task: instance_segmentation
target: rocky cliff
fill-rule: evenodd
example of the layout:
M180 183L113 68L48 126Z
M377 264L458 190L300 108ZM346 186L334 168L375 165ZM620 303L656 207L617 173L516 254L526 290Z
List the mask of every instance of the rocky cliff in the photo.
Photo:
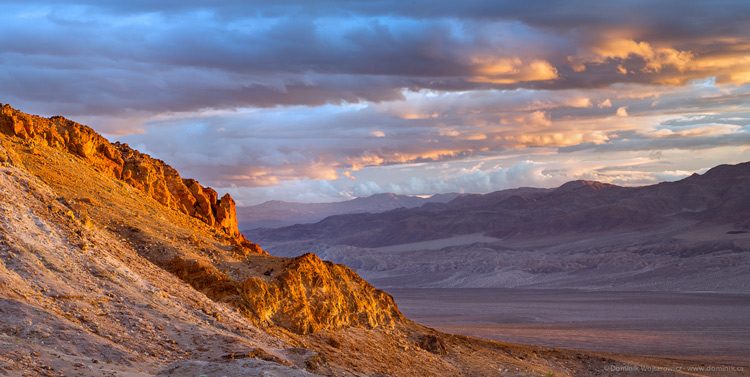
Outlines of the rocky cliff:
M185 213L219 229L239 243L247 242L239 232L234 200L227 194L219 198L217 192L210 188L201 186L198 182L192 179L183 179L176 170L162 161L132 149L127 144L111 143L90 128L59 116L48 118L26 114L14 109L8 105L4 105L0 111L0 132L27 141L29 146L41 143L54 148L71 152L103 172L127 183L145 193L167 207Z
M197 228L186 240L194 249L166 240L155 243L148 228L163 231L163 227L146 225L143 211L164 212L153 207L136 210L114 226L122 231L121 236L142 248L141 255L183 280L212 299L230 304L238 309L251 321L262 326L277 326L299 334L313 333L322 330L334 330L353 326L366 328L391 327L403 318L390 295L374 288L345 266L322 261L312 254L293 259L269 257L261 248L245 239L237 230L237 216L233 199L227 194L219 198L217 192L201 185L195 180L181 178L178 172L166 163L119 143L110 143L90 128L58 116L47 118L25 114L5 104L0 113L0 133L7 135L20 149L20 154L0 147L5 155L1 159L22 162L36 175L49 182L60 192L70 191L74 214L94 218L94 226L101 225L118 217L102 206L93 206L91 199L79 199L81 184L93 192L95 178L85 172L69 173L82 163L90 166L100 173L125 183L161 205L197 219L228 237L234 246L225 250L208 248L194 236L200 232ZM122 198L113 196L101 201L113 205ZM60 151L60 155L53 155L50 150ZM166 216L176 221L179 216ZM112 192L111 186L103 191ZM132 204L122 205L135 209Z
M334 330L352 326L368 328L384 327L393 328L397 322L404 319L391 296L380 290L374 288L346 266L321 261L316 255L310 253L283 262L278 272L268 270L260 276L247 279L242 283L242 293L248 302L255 317L272 322L300 334L312 333L322 330Z

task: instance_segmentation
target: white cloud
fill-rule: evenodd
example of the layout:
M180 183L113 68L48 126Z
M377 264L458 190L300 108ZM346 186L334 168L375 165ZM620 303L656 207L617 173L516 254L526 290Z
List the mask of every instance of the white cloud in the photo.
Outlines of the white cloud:
M588 108L593 106L592 102L591 102L590 98L584 97L577 97L579 98L574 98L570 100L567 104L572 107L583 108Z
M271 200L279 200L291 202L302 202L306 203L321 202L332 202L352 199L353 197L339 187L339 182L324 180L296 180L271 187L222 187L214 188L219 192L228 192L235 200L239 206L246 206L258 204Z
M355 185L352 190L353 196L365 196L380 193L389 192L406 195L424 195L438 193L458 192L463 193L484 193L518 187L553 187L561 184L571 179L567 174L552 174L545 171L549 164L536 163L532 161L521 161L507 168L499 167L484 170L476 168L463 168L448 175L437 177L412 177L402 182L392 182L382 187L374 182L366 182Z

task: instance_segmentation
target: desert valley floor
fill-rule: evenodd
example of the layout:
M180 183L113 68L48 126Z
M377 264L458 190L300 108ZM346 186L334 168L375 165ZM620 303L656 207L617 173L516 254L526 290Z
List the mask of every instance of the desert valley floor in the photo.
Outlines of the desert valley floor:
M746 371L750 369L750 293L628 292L532 289L464 288L451 289L418 288L414 289L389 289L403 313L417 322L446 332L503 341L567 348L690 359L704 363L742 366Z

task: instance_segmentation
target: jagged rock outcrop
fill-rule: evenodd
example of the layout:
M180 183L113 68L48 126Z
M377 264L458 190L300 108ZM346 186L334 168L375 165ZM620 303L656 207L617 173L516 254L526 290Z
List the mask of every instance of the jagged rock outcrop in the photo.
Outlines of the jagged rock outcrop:
M348 267L321 260L314 254L310 253L292 259L289 259L278 273L267 272L269 279L254 277L246 280L242 283L241 292L254 316L281 326L299 334L313 333L322 330L333 330L351 326L370 328L383 327L390 328L403 318L391 296L386 293L371 286Z
M174 258L166 268L198 290L215 300L229 303L244 312L246 317L260 324L279 326L298 334L308 334L323 330L335 330L348 327L381 328L393 328L396 323L404 319L391 296L369 284L346 266L320 260L316 255L309 253L293 259L276 259L263 261L266 269L264 273L242 279L233 279L207 262Z
M391 296L371 286L347 267L326 262L311 254L293 259L265 258L266 253L239 234L235 202L228 193L220 198L215 190L202 186L195 179L183 179L176 170L162 161L149 156L120 143L111 143L91 129L59 116L47 118L25 114L6 105L0 109L0 132L17 138L28 147L44 145L68 152L81 158L83 162L141 191L164 206L189 215L224 232L240 245L231 250L239 253L247 265L253 268L253 256L260 257L265 266L263 270L239 274L231 273L223 266L202 258L180 256L162 261L166 254L163 250L154 261L211 298L233 305L245 313L246 317L258 323L280 326L296 333L304 334L353 326L371 328L392 326L402 317Z
M111 143L90 128L59 116L47 118L25 114L5 104L0 110L0 132L26 141L32 146L36 143L43 143L51 147L67 151L80 157L99 170L125 182L145 193L167 207L183 212L221 230L239 243L248 243L237 229L237 218L234 200L227 194L220 198L214 189L202 186L194 179L183 179L176 170L162 161L132 149L127 144Z

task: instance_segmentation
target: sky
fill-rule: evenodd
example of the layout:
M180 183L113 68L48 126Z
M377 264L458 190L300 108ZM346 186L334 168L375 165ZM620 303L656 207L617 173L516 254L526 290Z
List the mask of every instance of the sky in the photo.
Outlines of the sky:
M633 186L677 180L720 164L750 162L750 1L402 1L264 1L132 0L34 1L3 1L0 17L0 101L25 112L46 116L61 115L91 127L112 141L120 141L169 163L183 175L230 194L243 206L271 200L329 202L386 192L416 196L451 192L484 193L521 186L554 187L571 180L584 179Z

